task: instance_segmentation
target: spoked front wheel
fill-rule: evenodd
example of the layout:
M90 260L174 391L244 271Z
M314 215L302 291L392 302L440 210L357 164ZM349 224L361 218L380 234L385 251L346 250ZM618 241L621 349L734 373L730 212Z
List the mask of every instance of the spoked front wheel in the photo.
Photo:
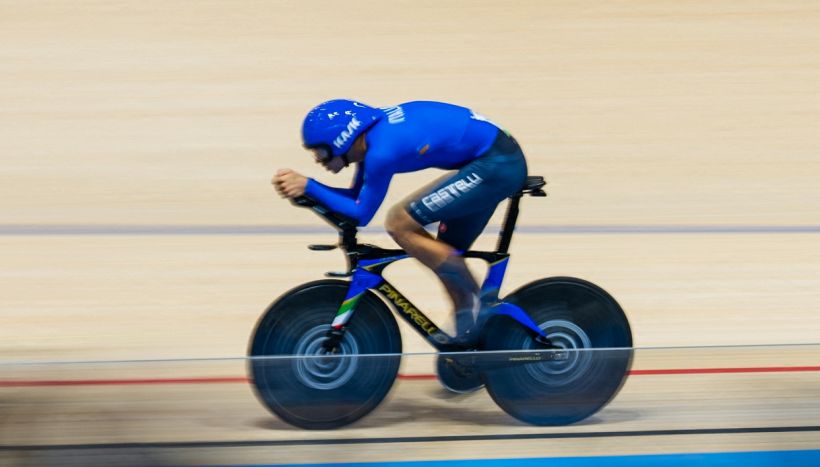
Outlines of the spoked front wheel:
M322 280L305 284L286 293L271 305L259 321L250 344L250 372L257 395L271 411L290 424L307 429L332 429L352 423L375 409L388 393L396 377L400 361L401 345L399 329L389 309L377 296L368 290L360 299L339 346L331 353L323 346L332 321L344 298L350 283L337 280Z
M631 366L632 356L632 338L629 324L621 308L615 300L601 288L580 279L559 277L544 279L528 284L503 300L521 307L545 333L553 345L560 350L560 358L530 363L520 358L502 367L494 367L482 373L489 394L500 407L515 418L536 425L565 425L585 419L605 406L619 391ZM482 344L483 350L544 350L544 346L536 342L524 326L505 316L493 316L486 325Z

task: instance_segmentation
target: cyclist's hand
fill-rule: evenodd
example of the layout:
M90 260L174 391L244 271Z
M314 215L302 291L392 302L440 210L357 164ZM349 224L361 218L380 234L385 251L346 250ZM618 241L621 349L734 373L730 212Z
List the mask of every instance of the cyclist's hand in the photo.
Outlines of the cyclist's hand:
M295 198L303 195L306 187L307 181L306 177L290 169L279 169L272 180L272 184L281 197L286 198Z

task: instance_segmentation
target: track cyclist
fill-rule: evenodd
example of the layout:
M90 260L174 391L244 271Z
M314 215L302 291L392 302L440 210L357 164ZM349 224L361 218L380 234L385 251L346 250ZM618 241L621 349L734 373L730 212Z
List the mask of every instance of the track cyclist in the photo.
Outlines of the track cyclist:
M521 189L527 174L526 158L516 140L503 129L467 108L441 102L419 101L377 108L353 100L337 99L321 103L307 113L302 126L303 146L312 152L317 162L335 174L351 164L357 165L351 188L330 187L287 168L278 170L271 183L282 197L291 198L307 195L334 211L354 219L361 227L368 224L382 203L393 175L431 168L454 170L418 190L391 208L386 216L385 228L398 245L433 271L442 282L452 301L455 314L457 341L467 347L474 345L479 336L477 321L482 304L478 285L460 253L469 249L485 227L499 203ZM439 222L437 238L433 238L423 227Z

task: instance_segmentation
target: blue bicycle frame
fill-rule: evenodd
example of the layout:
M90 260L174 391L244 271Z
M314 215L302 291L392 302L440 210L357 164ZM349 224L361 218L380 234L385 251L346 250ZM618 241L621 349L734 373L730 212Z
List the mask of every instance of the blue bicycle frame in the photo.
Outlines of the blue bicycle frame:
M372 289L394 305L400 317L405 321L439 351L463 350L462 346L456 345L451 336L440 330L438 326L382 276L383 269L393 263L410 257L401 249L384 249L371 245L359 244L356 239L357 230L355 222L331 211L306 196L293 200L295 204L310 208L340 231L339 246L346 252L348 263L348 271L344 273L327 273L331 277L351 277L350 287L332 323L332 329L328 336L327 346L332 346L340 341L346 325L354 314L357 303L367 290ZM511 198L495 252L467 251L461 255L466 258L478 258L488 262L489 270L480 290L483 307L489 307L490 315L507 315L528 329L534 337L548 344L547 337L536 323L518 306L500 301L498 295L510 256L508 252L514 228L519 212L519 203L522 195L547 196L541 188L545 185L543 177L528 177L522 189ZM311 250L333 250L338 245L310 245Z
M388 265L410 257L401 250L375 250L376 258L359 258L358 266L353 272L349 290L331 325L334 330L342 330L353 315L358 301L369 288L381 295L396 308L398 315L439 351L446 351L456 349L451 336L444 332L392 284L382 276L382 272ZM466 258L480 258L489 261L489 271L481 287L482 302L489 307L490 316L498 314L511 317L541 337L546 338L542 331L520 307L499 301L498 294L509 259L509 255L495 252L477 252L469 251L462 254Z

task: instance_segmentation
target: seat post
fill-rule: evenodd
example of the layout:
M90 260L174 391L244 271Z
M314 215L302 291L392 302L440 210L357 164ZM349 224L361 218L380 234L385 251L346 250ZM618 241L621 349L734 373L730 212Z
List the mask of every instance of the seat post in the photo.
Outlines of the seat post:
M510 199L502 228L499 234L499 239L497 247L497 252L502 253L508 253L513 233L519 212L519 203L522 195L519 191L519 193L510 198Z

